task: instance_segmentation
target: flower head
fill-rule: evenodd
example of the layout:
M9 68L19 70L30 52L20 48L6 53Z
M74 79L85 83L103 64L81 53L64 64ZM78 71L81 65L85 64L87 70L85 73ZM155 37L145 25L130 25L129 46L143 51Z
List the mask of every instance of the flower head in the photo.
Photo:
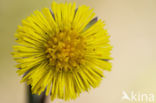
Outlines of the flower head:
M22 21L22 25L18 27L16 35L16 40L19 45L14 46L13 56L18 63L16 67L20 69L16 72L20 75L24 75L21 81L26 83L32 86L32 92L35 94L41 94L44 90L46 95L51 95L51 99L54 100L55 98L66 99L64 100L75 99L83 91L88 91L92 87L94 88L98 86L103 76L103 70L107 70L110 71L111 67L111 63L107 61L111 59L110 55L111 47L109 43L109 36L107 32L104 28L104 24L102 20L98 20L95 18L95 14L92 9L84 5L76 8L75 3L71 4L71 3L60 4L53 2L51 8L52 9L44 8L41 13L40 11L35 11L34 14L28 17Z

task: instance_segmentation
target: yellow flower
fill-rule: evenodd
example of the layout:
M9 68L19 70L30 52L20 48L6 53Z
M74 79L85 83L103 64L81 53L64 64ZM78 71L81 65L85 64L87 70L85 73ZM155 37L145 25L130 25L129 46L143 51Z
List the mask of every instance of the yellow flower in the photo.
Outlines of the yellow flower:
M107 32L104 28L104 24L102 20L98 20L95 18L95 14L89 7L84 5L76 8L75 3L65 3L65 4L53 2L51 8L52 9L44 8L41 13L40 11L35 11L34 14L28 17L22 21L22 26L18 26L17 32L15 35L17 39L16 40L19 45L14 46L13 56L17 63L18 63L16 67L20 69L16 72L20 75L24 75L21 81L26 83L32 86L32 93L40 95L44 90L46 95L51 95L51 100L54 100L56 98L67 100L74 99L79 96L81 92L90 90L92 86L94 88L98 86L102 79L104 70L110 71L111 67L111 63L107 61L111 59L110 52L112 47L109 43L109 36Z

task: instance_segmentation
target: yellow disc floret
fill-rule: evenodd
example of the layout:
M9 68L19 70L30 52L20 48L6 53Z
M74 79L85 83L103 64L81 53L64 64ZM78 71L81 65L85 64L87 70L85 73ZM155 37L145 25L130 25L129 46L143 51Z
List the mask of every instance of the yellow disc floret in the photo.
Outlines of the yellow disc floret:
M66 71L70 70L75 69L80 65L83 64L83 61L85 57L86 48L86 44L84 38L77 33L77 32L73 30L68 30L70 31L61 31L57 34L52 35L47 42L46 46L45 44L46 50L46 52L45 50L50 65L54 66L55 69L61 71Z

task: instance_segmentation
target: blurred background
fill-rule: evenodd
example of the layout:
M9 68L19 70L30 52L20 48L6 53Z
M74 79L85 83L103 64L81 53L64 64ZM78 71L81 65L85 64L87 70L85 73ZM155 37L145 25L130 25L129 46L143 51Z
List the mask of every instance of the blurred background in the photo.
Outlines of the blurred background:
M54 101L53 103L130 103L130 102L122 100L122 92L125 91L129 94L132 90L136 93L153 93L156 97L156 33L156 0L54 0L61 3L66 1L71 2L75 1L78 5L76 6L84 4L89 6L94 9L94 11L98 17L104 20L109 33L111 36L111 43L113 46L112 57L114 58L113 63L113 67L111 72L105 72L106 78L104 78L101 84L98 88L92 90L88 93L82 93L80 97L73 101L66 102L58 100ZM27 96L26 95L26 87L24 83L22 85L20 82L21 77L17 76L16 72L15 63L11 56L10 52L12 52L12 47L15 43L14 33L16 32L17 26L22 22L20 21L33 13L35 9L41 10L41 8L48 7L50 8L52 0L0 0L0 103L26 103ZM51 103L49 98L47 98L47 103Z

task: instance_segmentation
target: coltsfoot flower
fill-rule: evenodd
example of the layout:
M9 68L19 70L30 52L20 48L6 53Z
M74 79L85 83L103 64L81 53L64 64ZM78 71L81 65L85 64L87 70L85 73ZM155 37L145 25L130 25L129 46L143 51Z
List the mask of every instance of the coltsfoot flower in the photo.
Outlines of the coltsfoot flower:
M32 93L40 95L44 90L46 95L51 95L51 100L54 100L56 98L67 100L74 99L79 96L81 92L90 90L92 86L94 88L98 86L102 79L104 70L111 71L111 63L107 61L111 60L110 53L112 47L109 43L109 36L107 32L104 28L104 22L96 19L94 11L88 7L84 5L77 8L76 7L75 3L65 3L65 4L53 2L51 8L43 8L42 12L38 11L34 11L34 14L33 14L22 21L22 25L18 27L16 34L16 41L19 45L14 46L13 56L17 63L17 68L19 68L17 72L20 75L24 75L21 81L26 83L32 86Z

